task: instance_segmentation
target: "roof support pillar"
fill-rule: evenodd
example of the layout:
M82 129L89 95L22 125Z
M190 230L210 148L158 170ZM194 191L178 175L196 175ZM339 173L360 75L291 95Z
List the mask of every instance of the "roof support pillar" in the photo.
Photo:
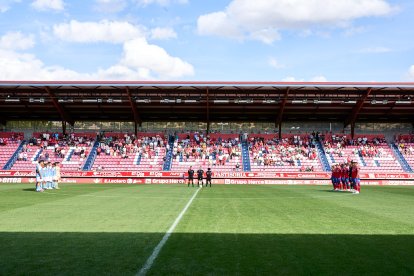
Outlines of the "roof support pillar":
M281 125L284 111L287 101L288 96L290 91L290 87L288 87L285 92L282 100L279 107L279 112L277 118L275 122L275 128L278 127L279 129L279 140L281 137Z
M281 122L278 126L278 137L280 141L282 138L282 133L281 128L282 130L282 125Z
M128 86L127 85L126 90L127 94L129 103L133 113L134 121L134 127L135 135L137 135L137 130L138 132L137 125L141 126L142 122L138 111L137 108L135 101L132 99L132 95L130 90Z
M351 124L351 139L353 140L355 135L355 122Z
M344 127L346 127L349 125L354 125L357 118L364 104L364 103L370 95L372 91L372 88L368 88L368 89L361 97L358 101L350 114L344 123Z
M44 89L48 94L54 106L60 115L62 121L67 122L72 126L74 125L74 121L71 117L67 111L58 101L54 92L48 87L44 87Z
M63 121L62 122L62 130L63 136L66 136L67 130L66 132L67 126L67 122Z
M210 117L209 100L209 90L207 86L206 93L206 117L207 127L206 131L208 135L210 131Z

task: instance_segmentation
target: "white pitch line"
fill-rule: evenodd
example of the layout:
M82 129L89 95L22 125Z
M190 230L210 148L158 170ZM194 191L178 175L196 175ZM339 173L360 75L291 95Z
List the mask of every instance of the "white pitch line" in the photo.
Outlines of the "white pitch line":
M194 199L197 195L201 188L198 188L188 202L181 212L177 217L174 222L164 235L162 239L154 249L152 253L146 261L146 262L142 268L138 271L137 276L142 276L146 275L146 274L152 266L155 260L158 256L161 250L180 221L184 215L187 210L190 206Z

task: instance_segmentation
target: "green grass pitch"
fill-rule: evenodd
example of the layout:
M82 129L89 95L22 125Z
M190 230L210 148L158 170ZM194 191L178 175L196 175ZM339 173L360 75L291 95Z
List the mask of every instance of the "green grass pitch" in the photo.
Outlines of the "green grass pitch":
M330 191L329 186L288 186L218 185L211 188L202 188L168 240L147 275L358 275L362 274L385 275L414 275L414 187L362 187L362 193L358 195ZM139 271L169 228L197 189L181 185L62 185L62 190L33 193L33 185L21 184L1 184L0 189L0 275L134 275Z

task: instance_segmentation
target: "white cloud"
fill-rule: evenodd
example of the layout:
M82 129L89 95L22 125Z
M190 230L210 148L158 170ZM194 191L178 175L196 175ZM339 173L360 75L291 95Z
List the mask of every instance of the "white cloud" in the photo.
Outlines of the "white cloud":
M266 29L262 29L255 31L251 32L250 37L251 38L255 40L258 40L266 44L272 44L273 42L281 39L281 37L277 29L268 28L270 29L264 28Z
M172 28L168 27L164 28L158 27L157 28L151 29L151 33L150 37L151 39L160 40L165 40L175 38L177 38L177 33Z
M298 79L292 76L290 76L283 78L282 81L285 82L304 82L304 79Z
M0 3L0 12L2 13L8 11L13 3L18 3L22 1L20 0L2 0Z
M56 37L64 41L80 43L97 43L101 42L112 43L122 43L126 41L138 38L145 37L156 40L163 40L177 38L177 34L172 27L158 27L148 30L145 26L139 25L135 25L125 21L112 21L104 20L97 22L82 22L75 20L73 20L68 23L57 24L53 26L53 32Z
M203 35L216 35L234 38L234 34L241 35L245 38L257 39L266 43L270 43L280 38L279 35L280 30L293 29L306 30L315 26L332 28L337 27L343 28L349 26L352 21L358 18L389 15L397 9L389 4L386 0L350 0L346 1L328 0L258 0L254 1L248 0L232 0L230 4L224 10L203 15L198 18L198 32Z
M101 69L100 74L108 74L114 76L126 74L130 76L132 72L140 72L141 75L150 76L157 78L177 78L194 74L194 70L193 66L177 57L172 57L162 48L153 44L149 44L146 37L147 35L153 39L163 39L172 38L177 36L173 29L169 28L156 28L147 33L145 27L136 25L126 22L117 21L83 22L73 20L68 23L61 24L53 26L53 33L61 40L79 43L96 43L100 42L119 43L123 43L123 56L120 62L109 69Z
M35 56L31 54L24 53L20 53L10 50L6 50L0 49L0 79L5 80L39 80L43 81L62 80L148 80L168 78L179 78L183 76L192 75L194 72L192 66L178 58L169 56L163 49L157 46L144 43L137 48L125 49L124 58L128 58L132 55L139 54L141 50L147 50L150 62L137 59L130 62L124 59L119 63L104 69L99 69L95 72L87 73L82 73L59 66L48 66ZM132 47L137 46L133 41Z
M352 27L348 27L344 32L344 35L347 37L349 37L360 34L367 32L369 29L368 27L364 26L359 26L355 27L351 26Z
M33 47L35 43L33 35L24 35L20 32L8 32L0 38L0 49L15 50L25 50L29 49Z
M327 82L327 78L325 76L319 75L321 76L316 76L311 78L310 81L313 82Z
M0 50L0 79L7 80L65 80L88 79L86 75L84 76L74 71L65 69L58 66L46 66L41 60L37 59L34 55L16 52L9 50Z
M136 3L141 6L147 6L153 4L157 4L161 6L167 6L171 4L187 4L188 2L188 0L136 0Z
M238 27L236 23L231 21L227 13L223 12L216 12L204 15L199 17L197 23L197 27L199 34L204 35L209 35L214 34L227 37L234 38L238 38L238 39L242 38L242 32Z
M95 0L95 4L94 9L97 11L107 13L115 13L119 12L123 10L127 7L127 0Z
M309 79L310 82L326 82L328 81L327 78L321 75L319 76L315 76ZM283 78L282 81L287 82L304 82L307 80L303 79L298 79L292 76L288 76L288 77Z
M177 57L172 57L162 48L156 45L150 44L147 42L145 38L140 38L125 42L123 57L120 63L121 65L138 70L145 69L155 73L160 79L176 78L194 75L194 70L193 66Z
M34 0L31 5L35 9L41 11L45 11L49 10L56 11L63 11L64 9L65 4L64 4L63 0Z
M60 24L53 26L53 32L55 36L64 41L83 43L110 42L108 43L121 43L135 38L144 36L144 31L143 27L134 25L128 22L103 20L99 22L81 22L73 20L68 23Z
M414 80L414 65L412 65L409 69L408 74L410 79L413 80Z
M281 64L276 58L272 57L271 56L268 60L268 65L273 68L278 69L286 68L285 67L285 65Z
M358 52L361 53L373 53L371 54L384 53L391 52L392 50L390 48L384 47L378 46L380 47L372 47L360 49Z
M138 70L134 70L125 66L119 65L115 65L113 66L112 66L107 69L99 69L97 73L95 74L94 79L105 80L150 80L154 78L151 74L150 70L149 70L145 68L139 68Z
M34 55L21 52L17 50L26 50L34 46L34 36L26 36L19 32L6 34L0 38L0 79L7 80L122 80L175 79L194 75L194 69L191 64L177 57L172 56L164 49L159 46L148 43L143 27L124 22L109 21L93 22L85 22L71 21L70 23L53 26L53 33L61 40L79 43L108 42L123 44L123 49L118 62L107 68L99 68L94 72L82 73L59 66L50 66L45 64ZM173 35L170 30L169 36Z

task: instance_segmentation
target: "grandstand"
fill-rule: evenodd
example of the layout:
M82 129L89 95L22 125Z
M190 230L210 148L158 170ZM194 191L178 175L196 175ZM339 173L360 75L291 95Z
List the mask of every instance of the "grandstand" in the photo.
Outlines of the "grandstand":
M4 264L0 269L0 275L88 274L163 275L262 275L275 274L362 274L413 275L414 240L413 195L414 180L413 83L308 83L146 82L0 82L0 187L1 197L0 256ZM363 188L361 194L332 190L330 185L331 165L353 160L359 164ZM40 159L61 162L60 190L47 189L35 194L35 164ZM187 186L185 177L190 165L194 170L211 168L213 173L212 187ZM364 258L359 262L337 260L340 254L352 255L356 252ZM213 184L252 184L247 186ZM165 185L133 185L129 184L169 184Z
M135 140L133 135L118 133L111 133L111 135L102 139L98 148L96 157L92 166L92 170L97 170L101 171L107 169L121 171L131 171L135 170L148 171L161 171L163 168L163 159L166 154L166 146L167 142L162 133L139 133Z
M327 159L331 165L335 163L347 163L351 160L357 162L363 172L381 172L385 171L402 173L404 170L401 164L398 162L397 157L393 152L391 146L386 141L384 135L371 135L357 135L352 139L346 135L334 135L330 136L330 140L326 141L326 145L325 150Z
M242 169L241 147L241 143L237 134L228 134L214 133L209 135L205 135L198 133L182 133L177 135L173 150L173 157L171 170L185 172L189 166L200 167L214 167L214 171L238 171Z
M400 175L396 178L410 178L414 164L412 130L414 83L320 83L228 82L0 82L0 122L3 130L0 134L0 165L3 171L32 171L34 163L41 159L61 162L63 171L75 177L85 172L94 172L93 176L106 172L148 173L169 172L168 176L180 177L189 167L211 167L215 173L234 173L233 177L246 177L242 173L248 173L252 176L277 178L279 173L329 173L331 164L356 161L367 178L377 179L376 174L390 173ZM54 128L46 127L39 129L17 126L20 121L52 121ZM107 121L119 122L126 128L104 128L96 125ZM86 121L96 123L92 129L76 127ZM375 125L373 130L363 126L370 124ZM176 122L179 127L172 127L170 122Z
M249 153L253 172L254 171L286 171L290 172L307 171L323 171L322 163L318 156L316 146L316 139L311 135L282 135L280 141L275 134L252 134L249 139L250 147Z

